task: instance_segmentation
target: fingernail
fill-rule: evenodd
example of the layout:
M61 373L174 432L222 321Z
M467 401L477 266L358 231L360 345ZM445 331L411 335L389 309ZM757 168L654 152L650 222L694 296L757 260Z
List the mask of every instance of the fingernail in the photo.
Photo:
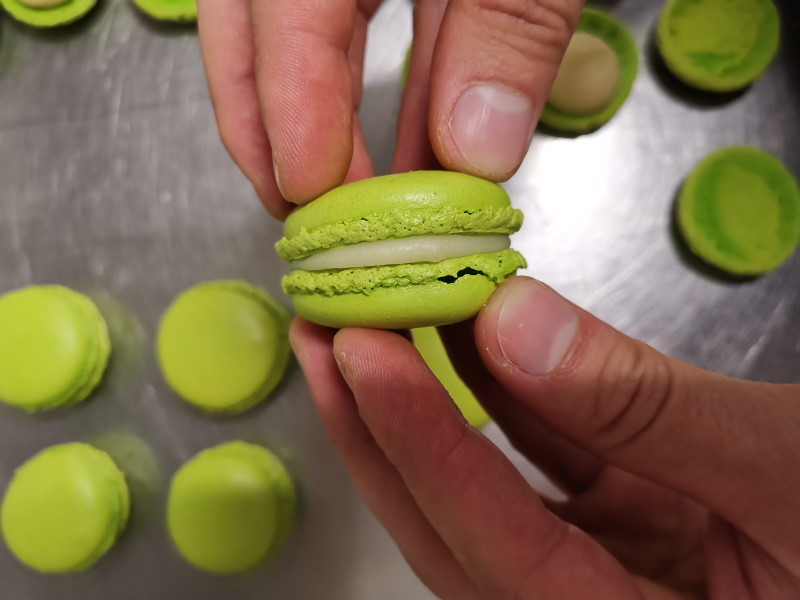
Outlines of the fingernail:
M570 305L547 287L531 279L521 279L516 283L512 283L506 293L499 311L497 329L498 340L501 351L506 360L528 374L536 376L546 375L560 365L570 347L578 329L578 318Z
M527 98L515 92L489 85L476 85L465 90L457 101L449 123L450 132L463 158L478 172L500 176L505 175L516 169L522 161L527 150L535 115L534 107Z

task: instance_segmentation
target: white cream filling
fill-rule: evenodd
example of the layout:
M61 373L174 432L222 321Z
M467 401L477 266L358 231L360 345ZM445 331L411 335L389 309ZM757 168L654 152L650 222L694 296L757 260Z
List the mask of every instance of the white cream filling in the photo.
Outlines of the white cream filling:
M306 258L289 262L292 268L306 270L321 270L403 264L421 262L439 262L443 260L476 254L499 252L510 247L510 240L508 236L499 234L475 235L465 235L449 234L447 235L428 235L366 242L330 249Z
M51 8L59 6L69 1L70 0L20 0L20 3L32 8Z

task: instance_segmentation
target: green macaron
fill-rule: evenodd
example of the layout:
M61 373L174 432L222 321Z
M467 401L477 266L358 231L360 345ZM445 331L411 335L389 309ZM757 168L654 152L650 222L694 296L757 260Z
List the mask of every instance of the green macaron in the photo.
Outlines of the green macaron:
M783 165L771 155L753 147L731 147L714 152L698 164L685 181L677 202L677 223L692 252L707 262L735 275L758 275L776 268L793 252L800 239L800 195L796 181Z
M30 286L0 296L0 401L31 412L72 405L86 398L100 382L109 358L111 346L105 321L94 303L86 296L61 286Z
M547 103L544 108L540 119L543 124L563 132L582 133L594 130L605 124L617 113L629 96L638 72L638 52L636 43L624 25L618 20L604 12L595 9L585 8L582 13L571 44L568 48ZM609 66L603 59L607 53L617 64ZM601 94L595 100L588 103L581 101L594 96ZM606 88L598 93L597 87Z
M238 413L263 401L282 379L291 355L288 339L289 313L265 291L242 281L224 280L203 283L193 287L179 295L166 312L161 322L157 343L158 360L167 383L181 397L198 408L214 413Z
M668 0L660 16L657 27L657 45L666 65L675 76L690 86L713 92L728 92L740 89L752 83L765 71L776 54L780 39L780 16L772 0Z
M449 358L436 327L426 327L411 330L414 345L428 366L446 390L469 424L477 428L481 428L489 422L490 418L470 389L458 375Z
M16 470L6 492L0 512L0 522L5 543L18 560L35 570L45 573L66 573L83 571L89 568L109 550L125 527L130 509L128 490L124 476L107 454L91 446L81 443L68 443L49 447L35 455Z
M45 28L66 25L79 19L91 11L97 3L97 0L0 0L1 5L13 18L30 26Z
M294 485L284 466L276 456L261 446L235 441L202 451L178 470L172 480L167 505L167 523L169 534L178 552L192 565L201 570L219 574L231 574L251 569L273 554L283 545L293 528L296 503L296 495Z
M157 20L163 21L186 22L194 22L197 18L197 0L132 0L135 5L144 13Z
M293 269L282 281L283 290L292 297L296 312L310 321L332 327L411 328L455 323L474 316L497 286L527 264L519 253L509 248L509 235L519 229L523 214L511 207L508 195L500 186L471 176L452 172L420 171L362 180L336 188L290 214L284 225L284 236L276 245L276 251Z

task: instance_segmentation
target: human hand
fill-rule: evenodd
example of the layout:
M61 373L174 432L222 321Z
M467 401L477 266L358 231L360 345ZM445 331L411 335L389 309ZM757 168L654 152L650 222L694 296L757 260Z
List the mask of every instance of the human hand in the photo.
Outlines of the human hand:
M517 276L501 285L478 316L473 331L470 323L440 328L456 368L518 450L546 472L568 495L565 503L542 500L507 459L488 439L468 425L408 340L394 332L359 329L330 330L297 319L290 335L320 416L364 499L392 536L419 578L442 598L519 598L616 600L712 597L719 600L800 598L800 466L797 449L800 436L800 386L744 382L709 373L663 356L644 344L624 336L532 279Z
M198 0L198 15L200 38L209 86L222 140L272 215L283 219L295 204L305 204L338 184L374 175L356 113L361 98L363 61L368 20L377 9L381 0ZM578 20L584 0L419 0L415 5L413 57L398 122L398 137L392 171L399 172L440 166L497 181L505 180L515 172L524 156L562 56Z

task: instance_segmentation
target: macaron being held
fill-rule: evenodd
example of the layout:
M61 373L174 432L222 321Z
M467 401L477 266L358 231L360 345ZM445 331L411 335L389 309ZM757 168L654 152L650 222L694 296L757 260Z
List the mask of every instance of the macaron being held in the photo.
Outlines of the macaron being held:
M433 326L458 322L474 316L499 284L526 265L524 258L510 247L509 235L521 227L523 213L511 207L508 195L499 185L467 175L451 172L421 171L367 179L335 188L308 205L295 210L286 220L283 237L276 245L276 251L293 269L282 281L284 292L292 296L297 313L310 321L330 327L356 326L388 329Z

